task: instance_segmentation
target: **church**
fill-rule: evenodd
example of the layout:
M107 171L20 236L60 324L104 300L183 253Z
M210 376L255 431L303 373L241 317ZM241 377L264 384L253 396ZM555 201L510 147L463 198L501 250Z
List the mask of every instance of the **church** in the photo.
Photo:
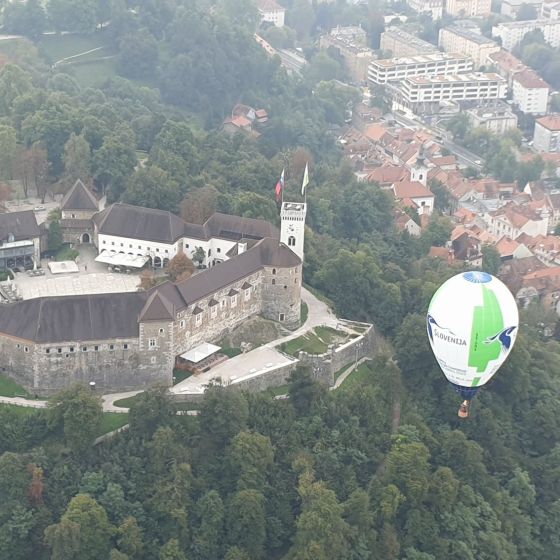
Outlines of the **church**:
M170 385L177 357L204 344L216 341L251 317L261 316L295 329L300 323L301 286L306 206L305 202L282 202L280 230L265 221L214 213L203 225L187 223L169 212L116 203L100 211L95 196L79 181L62 200L62 226L66 242L93 242L100 253L96 260L148 264L154 267L164 267L172 257L182 252L192 258L200 247L204 252L204 269L187 279L175 283L167 281L147 291L120 293L42 297L0 306L0 351L3 357L0 370L36 394L49 395L75 382L94 383L101 391L112 392L139 389L158 383Z

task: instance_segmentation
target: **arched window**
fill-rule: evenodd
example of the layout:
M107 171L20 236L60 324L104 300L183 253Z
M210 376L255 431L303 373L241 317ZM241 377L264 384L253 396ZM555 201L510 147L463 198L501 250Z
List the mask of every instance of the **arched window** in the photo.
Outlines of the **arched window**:
M276 274L276 270L274 267L272 270L272 274L275 275Z
M296 242L296 240L294 236L290 236L288 239L288 246L295 246Z
M275 285L276 284L276 280L274 279L272 279L272 285Z

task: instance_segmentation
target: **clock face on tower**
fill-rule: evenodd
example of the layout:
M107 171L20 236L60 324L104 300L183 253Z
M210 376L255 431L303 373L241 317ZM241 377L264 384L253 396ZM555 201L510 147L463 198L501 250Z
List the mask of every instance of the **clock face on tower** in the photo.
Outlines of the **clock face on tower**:
M295 228L293 224L289 224L287 230L288 228L288 232L293 233L295 230Z

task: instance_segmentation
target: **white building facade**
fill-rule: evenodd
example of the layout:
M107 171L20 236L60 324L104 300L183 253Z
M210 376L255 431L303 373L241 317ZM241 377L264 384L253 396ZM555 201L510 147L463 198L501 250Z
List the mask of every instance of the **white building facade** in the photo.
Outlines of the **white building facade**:
M460 53L471 57L476 70L486 63L489 55L500 50L500 46L496 42L470 30L456 26L451 26L440 29L438 44L440 48L447 52Z
M283 27L285 18L285 9L274 0L258 0L257 5L258 10L261 17L261 22L268 22L273 23L277 27Z
M512 97L513 101L519 108L519 110L526 114L542 115L546 114L548 106L549 88L547 83L542 80L531 68L514 74L512 81Z
M456 17L471 17L487 15L491 13L491 0L447 0L445 9L446 13Z
M544 152L560 152L560 115L547 115L536 120L535 125L533 142L533 146L537 151Z
M429 13L434 21L441 18L443 14L443 7L444 3L443 0L408 0L408 4L411 9L421 14L425 13Z
M412 76L422 76L451 75L473 71L473 63L471 58L464 55L453 53L438 53L397 58L373 60L369 65L368 76L368 80L375 84L385 84L392 81L399 81Z
M536 19L538 20L518 21L498 24L492 28L492 36L501 39L503 49L510 51L514 49L527 33L538 29L542 31L546 42L550 44L554 49L560 46L560 20Z

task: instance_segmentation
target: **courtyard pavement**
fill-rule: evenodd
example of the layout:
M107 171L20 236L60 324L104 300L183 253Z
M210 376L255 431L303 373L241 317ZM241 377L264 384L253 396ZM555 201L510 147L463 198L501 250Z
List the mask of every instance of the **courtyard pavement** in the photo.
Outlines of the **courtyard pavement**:
M137 291L140 281L139 274L129 274L108 272L107 265L94 261L97 251L93 245L81 245L77 247L81 255L77 258L78 272L63 275L59 274L52 274L49 269L47 259L42 260L41 265L46 275L29 277L25 272L16 273L12 284L16 286L19 295L24 299L30 299L40 297L125 292Z

